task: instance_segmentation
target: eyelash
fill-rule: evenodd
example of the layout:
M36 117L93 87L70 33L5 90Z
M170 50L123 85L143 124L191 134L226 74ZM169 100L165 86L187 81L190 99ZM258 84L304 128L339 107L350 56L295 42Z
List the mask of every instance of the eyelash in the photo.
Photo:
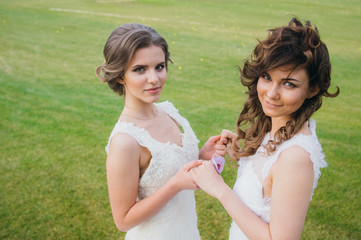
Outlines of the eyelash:
M286 82L285 85L289 87L294 88L296 87L296 85L290 82ZM289 84L289 85L288 86L288 84Z
M137 72L144 72L145 71L145 67L139 67L137 68L136 68L132 71ZM156 70L162 70L166 67L165 66L164 64L160 64L156 66Z
M261 75L263 79L264 78L266 80L271 80L270 76L267 74L263 74Z
M158 69L162 70L166 67L165 66L164 64L160 64L155 68Z
M133 70L135 72L142 72L146 69L143 67L138 67Z
M284 85L286 85L288 87L293 88L297 87L296 85L291 82L287 81L289 82L285 82ZM265 73L266 74L262 74L261 77L266 80L269 81L271 81L272 80L270 76L269 75Z

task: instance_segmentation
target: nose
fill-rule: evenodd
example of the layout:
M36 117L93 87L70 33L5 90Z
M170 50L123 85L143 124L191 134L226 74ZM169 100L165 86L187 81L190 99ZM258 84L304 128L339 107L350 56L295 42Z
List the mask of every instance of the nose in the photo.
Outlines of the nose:
M157 72L154 70L150 70L149 73L148 78L148 82L152 84L157 84L159 80L159 78Z
M267 91L266 93L267 97L271 98L272 99L279 99L280 95L280 87L277 83L273 83Z

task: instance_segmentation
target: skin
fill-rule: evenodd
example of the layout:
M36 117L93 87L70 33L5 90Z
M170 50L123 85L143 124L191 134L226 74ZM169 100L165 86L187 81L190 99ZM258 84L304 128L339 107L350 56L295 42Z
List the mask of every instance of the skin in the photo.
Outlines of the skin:
M210 162L205 161L199 166L192 169L189 173L201 189L210 195L218 199L232 218L249 239L300 239L312 192L313 178L313 165L310 159L309 153L299 146L293 146L283 151L279 156L278 160L272 167L268 176L265 180L263 186L264 197L272 198L270 214L270 223L268 224L252 212L237 196L227 184L225 184L221 175L217 174ZM298 69L293 72L288 71L289 66L274 69L260 76L257 87L258 97L262 105L263 110L267 116L271 116L272 124L271 136L291 118L290 115L297 110L301 106L305 99L313 96L317 94L317 90L308 88L309 78L305 69ZM236 136L232 131L224 130L221 135L221 139L219 143L227 146L231 145ZM312 133L306 123L301 130L301 133L307 135ZM230 152L220 150L216 152L221 155L226 153L231 154Z
M272 134L281 127L285 125L287 121L291 120L290 114L296 112L301 106L306 98L309 98L317 94L317 91L308 88L309 78L306 69L297 69L292 72L289 71L290 67L288 66L270 70L259 77L257 86L258 98L260 100L264 113L272 118L272 127L271 134Z
M201 164L201 161L193 161L186 164L164 185L160 189L150 196L140 201L137 201L138 184L140 176L145 172L151 160L151 155L148 149L140 146L134 138L124 133L119 133L113 137L110 143L109 148L106 165L109 197L114 221L117 227L121 231L127 231L154 216L171 198L184 189L189 189L194 190L199 189L192 178L188 173L190 169ZM148 131L153 138L160 142L170 142L182 146L181 134L182 132L176 122L160 109L157 109L154 103L158 101L163 90L166 80L167 72L165 66L165 57L164 53L160 47L153 45L149 47L138 49L133 56L129 63L123 78L118 81L124 85L125 93L125 106L120 117L120 121L125 121L132 122L137 126L144 128ZM200 151L200 156L205 158L211 156L215 151L216 142L220 140L220 136L216 136L210 138L205 145Z
M130 61L126 70L123 78L118 81L124 85L125 93L125 102L126 108L124 109L122 114L128 114L142 119L147 118L154 117L155 111L153 103L158 101L164 88L167 76L167 71L165 65L165 59L164 54L161 48L153 45L149 47L138 49Z

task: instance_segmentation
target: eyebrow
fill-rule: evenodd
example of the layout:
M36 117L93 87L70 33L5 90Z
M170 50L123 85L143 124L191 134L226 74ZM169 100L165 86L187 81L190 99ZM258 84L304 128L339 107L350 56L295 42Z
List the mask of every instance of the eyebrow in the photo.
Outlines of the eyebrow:
M159 63L158 62L157 66L160 65L165 65L166 63L164 61Z
M132 66L132 69L135 69L139 67L146 67L148 65L137 65L139 64Z
M291 81L302 82L300 80L292 78L283 78L280 80L287 81Z
M144 64L145 65L141 64L138 64L133 66L130 68L135 69L139 67L148 67L148 65ZM157 64L156 65L156 66L161 65L165 65L165 62L161 62Z

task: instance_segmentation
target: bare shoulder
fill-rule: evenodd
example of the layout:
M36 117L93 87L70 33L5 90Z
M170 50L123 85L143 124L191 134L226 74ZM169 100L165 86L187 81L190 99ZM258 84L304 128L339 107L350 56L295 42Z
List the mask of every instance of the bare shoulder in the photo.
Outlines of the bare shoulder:
M139 160L141 153L141 147L135 139L131 136L125 133L117 133L111 140L109 147L109 151L108 155L107 162L119 162L119 161L123 162L123 163L128 161L132 162L136 162L133 160Z
M294 204L300 206L298 205L305 203L309 203L309 200L312 193L313 180L314 180L313 164L310 158L310 154L306 150L299 146L292 146L281 153L274 166L273 177L273 181L272 198L283 199L290 203L293 202L298 202Z
M310 154L303 148L300 146L295 145L282 151L279 156L276 163L277 167L280 171L284 171L286 170L291 173L303 171L308 172L313 172L313 164L310 158Z
M114 147L124 149L128 149L135 150L140 147L137 141L131 136L125 133L118 133L112 137L110 144L110 147Z

